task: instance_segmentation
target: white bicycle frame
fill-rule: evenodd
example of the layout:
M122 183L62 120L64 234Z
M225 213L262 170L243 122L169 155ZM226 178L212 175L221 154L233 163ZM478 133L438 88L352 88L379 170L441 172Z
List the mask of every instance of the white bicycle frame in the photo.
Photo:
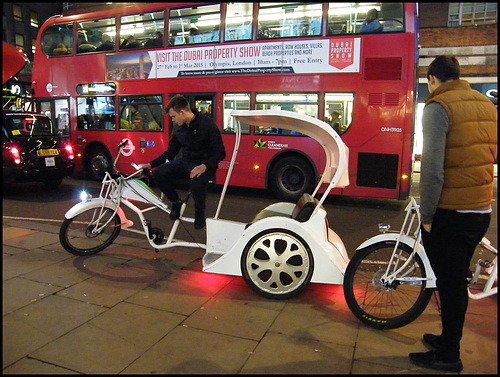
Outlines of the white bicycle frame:
M421 241L420 220L419 206L414 198L411 196L410 201L405 209L406 215L399 233L393 232L388 232L391 227L387 224L379 224L379 228L383 233L367 240L360 245L357 249L358 250L379 242L395 242L394 250L389 261L387 269L381 278L381 280L389 284L395 280L402 284L420 284L425 280L427 288L436 288L436 278ZM483 238L480 244L496 256L492 262L478 260L471 282L473 284L477 284L481 272L481 268L487 268L489 276L481 292L477 293L472 293L469 287L468 294L471 299L479 299L490 296L497 293L497 287L492 287L497 277L497 250L493 247L488 239ZM411 273L413 268L406 269L412 263L414 263L414 255L418 254L424 264L426 278L417 278L409 276L404 276ZM405 244L413 250L409 257L402 258L397 248L400 244ZM400 276L402 271L406 272Z
M155 243L155 237L151 237L148 221L143 214L154 209L159 209L169 214L170 210L167 204L162 201L151 188L146 185L143 181L135 177L143 171L140 169L128 176L119 175L115 180L107 171L102 182L99 198L93 198L89 195L69 210L65 215L67 219L72 218L83 212L93 208L100 208L98 218L102 216L102 213L106 208L114 211L113 216L110 216L107 222L102 224L92 231L99 233L113 218L115 213L119 215L122 228L128 228L135 224L127 218L121 206L123 204L137 214L141 222L144 232L147 237L150 246L156 249L163 249L176 246L207 248L204 244L193 242L182 241L173 239L178 228L180 221L194 222L193 218L183 216L187 203L183 202L180 212L180 218L174 221L168 237L165 243ZM142 209L135 205L133 201L149 204L152 206ZM120 149L114 161L114 167L121 153ZM119 148L124 146L123 142Z

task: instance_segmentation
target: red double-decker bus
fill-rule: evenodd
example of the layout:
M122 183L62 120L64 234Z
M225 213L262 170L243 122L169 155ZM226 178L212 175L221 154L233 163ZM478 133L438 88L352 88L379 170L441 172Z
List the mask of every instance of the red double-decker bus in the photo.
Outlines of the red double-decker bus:
M213 117L221 129L228 156L219 166L215 183L224 183L235 138L232 110L277 109L300 112L326 121L339 133L350 151L349 166L350 186L332 191L338 195L406 199L410 189L417 75L417 17L415 3L298 3L137 3L126 7L77 15L52 17L41 27L36 46L32 83L38 111L51 116L62 134L71 138L76 154L76 170L86 171L97 179L110 169L119 141L129 139L129 148L123 152L120 169L128 173L131 162L148 162L165 150L174 125L162 111L172 95L183 94L198 111ZM276 127L260 128L249 125L244 130L231 185L272 189L281 199L293 200L306 191L312 191L323 166L317 141ZM366 20L368 13L379 18Z

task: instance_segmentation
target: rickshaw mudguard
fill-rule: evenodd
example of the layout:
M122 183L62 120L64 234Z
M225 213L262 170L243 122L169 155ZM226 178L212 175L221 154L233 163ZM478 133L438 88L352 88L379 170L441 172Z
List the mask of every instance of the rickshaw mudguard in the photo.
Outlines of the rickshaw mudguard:
M401 235L398 233L383 233L370 238L365 241L356 248L356 252L367 247L378 243L385 242L396 242L398 241L406 245L413 250L416 240L409 236L405 235ZM427 283L427 288L436 288L436 280L435 275L429 261L421 244L416 244L417 250L416 252L420 257L424 265L426 271L426 275L429 279Z
M93 198L80 202L76 204L68 210L65 214L65 219L70 219L90 209L100 208L103 206L110 209L114 211L116 208L116 204L109 200L101 198ZM133 222L127 218L124 212L121 207L118 207L117 213L120 219L121 227L125 228L133 226Z

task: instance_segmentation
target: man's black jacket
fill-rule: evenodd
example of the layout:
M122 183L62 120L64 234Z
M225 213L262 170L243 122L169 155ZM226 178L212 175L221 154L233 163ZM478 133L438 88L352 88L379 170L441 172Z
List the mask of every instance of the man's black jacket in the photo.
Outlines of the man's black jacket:
M169 160L172 161L182 148L182 159L186 161L198 164L205 164L208 170L214 171L218 168L218 163L224 159L226 155L220 130L212 119L195 111L195 118L191 121L189 126L184 125L177 128L174 132L169 142L168 149L158 157L150 162L152 169Z

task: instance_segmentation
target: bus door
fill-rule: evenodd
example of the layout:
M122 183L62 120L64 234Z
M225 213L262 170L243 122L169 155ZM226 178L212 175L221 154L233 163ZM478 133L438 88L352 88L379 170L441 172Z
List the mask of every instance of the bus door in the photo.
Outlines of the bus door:
M179 93L182 95L189 101L190 107L196 109L200 113L210 117L216 121L215 112L215 107L216 93L204 93L198 94L188 93L190 94L183 93ZM172 122L169 116L169 136L170 138L173 132L178 126ZM172 94L170 98L171 98L177 94Z
M59 135L66 137L70 137L70 123L69 102L69 98L52 98L50 99L42 99L37 101L37 112L44 115L48 116L56 127Z

